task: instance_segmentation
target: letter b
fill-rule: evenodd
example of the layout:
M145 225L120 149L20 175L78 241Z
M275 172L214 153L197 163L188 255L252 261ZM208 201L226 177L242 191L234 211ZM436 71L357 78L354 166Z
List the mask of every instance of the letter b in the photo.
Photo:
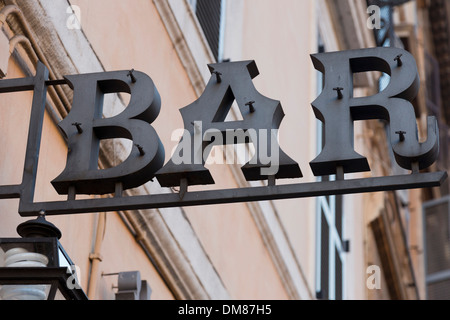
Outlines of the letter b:
M73 104L70 113L59 125L68 138L68 155L65 170L51 182L59 194L67 194L70 186L75 187L76 193L83 194L102 194L114 192L116 183L122 183L123 189L136 187L153 178L155 172L161 168L164 162L164 149L158 136L151 124L159 114L160 108L160 96L151 78L142 72L132 71L132 75L127 71L109 72L73 75L65 77L74 92ZM99 144L101 139L112 139L114 138L124 138L132 140L134 144L132 151L126 160L115 167L98 170ZM130 94L130 102L123 112L113 117L102 119L104 94L125 92Z

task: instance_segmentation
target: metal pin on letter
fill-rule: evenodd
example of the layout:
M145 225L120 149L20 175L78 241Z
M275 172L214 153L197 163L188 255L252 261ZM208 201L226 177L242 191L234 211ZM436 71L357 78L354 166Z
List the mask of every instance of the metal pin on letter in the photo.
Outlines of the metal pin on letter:
M342 99L343 97L343 95L341 91L344 89L341 87L335 87L337 88L333 88L333 90L337 91L338 99Z
M141 156L145 155L145 151L144 151L143 147L138 144L136 144L136 146L138 149Z
M137 81L133 73L134 71L134 69L132 69L128 72L127 76L131 77L132 84L133 83L135 83Z
M404 131L396 131L395 133L399 135L399 139L401 142L405 140L405 136L406 132Z
M401 65L403 64L401 59L402 55L403 54L401 54L397 55L394 59L394 61L397 61L397 66L399 67L403 66Z
M216 79L217 83L221 83L222 79L221 81L221 75L223 74L217 71L214 71L211 73L216 75Z
M256 110L255 109L253 105L255 102L256 101L250 101L248 102L244 105L249 106L250 113L252 113Z
M76 128L79 134L80 134L84 131L83 130L81 127L81 123L76 122L71 124L74 125Z

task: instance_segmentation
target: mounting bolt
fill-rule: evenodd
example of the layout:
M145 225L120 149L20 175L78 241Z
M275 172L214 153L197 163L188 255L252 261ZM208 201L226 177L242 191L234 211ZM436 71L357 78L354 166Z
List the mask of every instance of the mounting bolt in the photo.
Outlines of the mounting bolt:
M248 102L244 105L249 106L250 113L256 112L255 111L255 109L253 105L255 102L256 101L250 101Z
M222 73L221 73L217 71L214 71L211 73L216 75L216 77L217 83L221 83L222 79L221 78Z
M333 90L337 91L338 99L342 99L343 97L342 90L344 89L341 87L335 87L337 88L333 88Z
M80 134L84 131L83 130L81 127L81 123L76 122L71 124L74 125L76 128L79 134Z
M133 73L134 71L134 69L132 69L128 72L127 76L131 77L132 84L133 83L135 83L137 81Z
M402 54L397 55L394 59L394 61L397 61L397 66L400 67L402 66L402 59L401 61Z
M395 133L399 135L399 137L400 141L404 141L405 140L405 136L403 136L407 133L404 131L396 131Z
M145 151L144 151L143 147L138 144L135 144L135 145L138 149L141 156L145 155Z

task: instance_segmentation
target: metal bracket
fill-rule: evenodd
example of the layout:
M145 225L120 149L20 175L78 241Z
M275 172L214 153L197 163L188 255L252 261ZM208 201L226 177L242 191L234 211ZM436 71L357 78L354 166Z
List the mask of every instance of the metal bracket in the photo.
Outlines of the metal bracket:
M204 205L271 200L312 197L327 195L349 194L406 189L433 187L440 186L447 177L447 172L431 172L429 173L418 173L403 175L355 179L289 184L215 190L185 192L182 198L178 193L169 193L121 197L86 199L63 201L42 202L32 203L21 200L19 206L19 213L23 216L34 216L44 207L47 215L53 215L130 210L149 209L169 207L182 207Z
M414 134L416 127L415 118L409 102L418 90L417 70L412 55L394 48L374 48L334 53L313 55L314 66L325 74L329 86L313 104L314 112L325 125L327 146L310 164L315 175L335 174L337 180L276 185L276 179L299 178L302 174L297 163L283 152L276 141L270 143L279 152L279 169L277 173L261 174L265 166L259 155L241 168L246 180L268 180L267 186L197 191L188 191L189 186L215 183L203 162L179 165L171 161L164 166L164 149L151 124L159 114L160 98L153 81L144 73L132 70L67 76L62 80L48 80L48 69L39 61L35 77L0 80L0 93L33 90L33 98L24 169L21 185L0 186L0 199L19 198L19 214L23 216L37 216L42 210L48 215L53 215L176 207L272 200L431 187L439 186L448 177L446 172L419 172L434 162L438 152L438 129L434 118L428 118L428 137L426 142L420 144ZM254 87L252 79L259 74L254 61L239 62L210 65L210 70L216 76L211 78L203 95L193 103L181 110L186 130L193 137L202 132L201 125L195 126L199 120L203 120L203 130L217 128L221 138L229 130L277 130L284 115L280 102L263 96ZM67 195L67 201L33 202L40 144L45 108L47 86L69 84L76 89L73 109L59 125L68 136L69 146L79 146L80 152L70 152L65 170L51 182L58 192ZM367 159L355 153L351 139L354 120L390 118L391 145L398 164L413 173L404 175L345 180L345 173L369 171ZM375 68L389 72L398 81L389 87L392 96L385 93L357 100L351 97L351 76L346 81L339 75L371 70ZM120 166L97 171L97 159L99 140L114 137L132 138L134 144L132 153ZM104 93L129 92L134 94L129 107L119 115L104 119L99 116L103 107L99 99ZM155 176L162 187L180 186L179 192L131 196L125 196L123 191L144 184ZM243 121L225 122L225 117L235 99L244 117ZM77 194L103 194L114 193L114 197L77 199ZM338 100L333 92L332 87L337 91ZM207 147L201 143L202 152ZM267 140L262 145L270 146ZM225 143L236 144L233 140ZM397 107L401 101L403 108ZM402 68L397 67L400 60Z

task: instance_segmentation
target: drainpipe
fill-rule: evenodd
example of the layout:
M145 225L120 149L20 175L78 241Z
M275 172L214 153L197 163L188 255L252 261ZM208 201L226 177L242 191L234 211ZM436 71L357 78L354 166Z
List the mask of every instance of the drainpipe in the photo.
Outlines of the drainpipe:
M98 274L99 265L102 260L101 251L101 247L104 235L106 224L106 213L104 212L99 213L96 234L94 248L93 252L89 254L89 258L91 262L91 267L89 279L87 289L87 295L90 300L94 299L96 291L97 286Z

